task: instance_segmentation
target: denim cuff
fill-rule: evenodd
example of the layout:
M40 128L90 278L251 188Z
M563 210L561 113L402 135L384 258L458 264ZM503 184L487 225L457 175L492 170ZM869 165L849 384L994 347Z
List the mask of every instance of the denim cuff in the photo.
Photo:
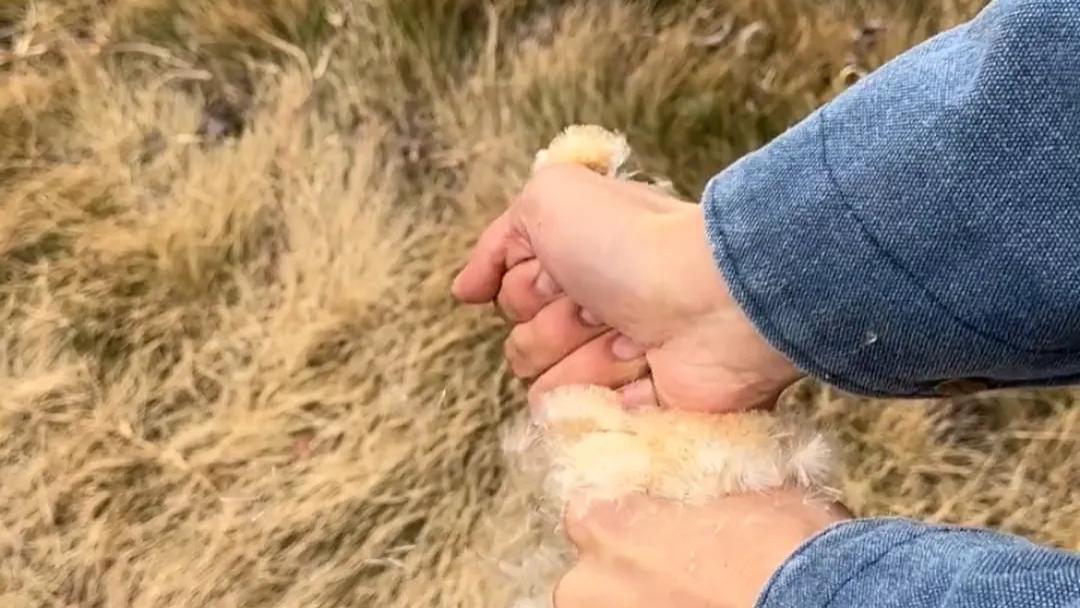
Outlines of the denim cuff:
M852 520L834 524L803 543L770 579L758 599L755 608L814 608L828 606L837 593L869 564L877 560L896 543L908 541L924 532L912 526L895 526L891 533L897 537L885 547L877 546L869 536L882 534L882 520Z
M763 337L805 372L846 391L870 396L933 397L1019 385L1062 384L1075 381L1076 377L1038 378L1039 374L1060 367L1060 362L1041 353L1023 352L986 336L952 313L909 276L861 220L841 190L828 158L825 107L757 152L744 157L711 180L703 197L706 229L716 260L733 296ZM905 242L933 239L935 235L913 234ZM855 166L836 169L859 171Z
M1007 608L1043 608L1075 606L1080 599L1080 555L1038 546L1023 539L986 530L957 526L933 525L900 518L852 520L835 524L804 543L773 575L757 600L756 608L860 608L871 606L886 608L956 607Z
M904 519L867 519L841 522L826 529L804 543L770 579L758 600L755 608L813 608L830 606L841 592L850 585L858 586L857 579L868 577L867 570L879 563L894 548L911 542L935 530ZM912 584L910 568L902 571L885 572L883 578L898 578L897 584ZM888 586L888 581L880 581L880 586ZM919 564L910 564L911 568L917 568ZM868 606L874 603L866 598Z

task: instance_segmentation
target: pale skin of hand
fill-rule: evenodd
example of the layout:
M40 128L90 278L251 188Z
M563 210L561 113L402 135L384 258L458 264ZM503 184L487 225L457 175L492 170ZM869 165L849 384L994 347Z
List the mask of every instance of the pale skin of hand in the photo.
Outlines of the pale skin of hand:
M707 242L703 213L697 205L674 199L644 185L610 179L573 165L547 167L530 180L514 203L483 234L452 289L458 300L474 304L495 303L513 326L504 350L514 374L531 382L530 401L556 387L577 384L601 385L620 390L627 406L652 405L718 413L773 406L781 392L802 375L759 335L729 294ZM674 608L739 608L751 606L772 572L806 539L844 516L843 507L810 502L800 493L787 491L725 498L705 506L689 507L643 497L628 497L616 503L573 503L567 513L567 533L580 550L579 563L557 586L556 608L663 606Z
M579 551L577 565L558 583L552 600L556 608L581 608L603 606L615 608L752 608L772 575L805 541L831 525L849 518L849 514L839 505L812 501L795 489L722 498L703 506L691 506L633 495L613 502L577 502L570 505L565 520L566 533Z
M460 301L476 304L495 302L514 326L506 342L506 356L515 375L532 382L530 398L559 386L578 384L601 385L620 390L627 405L650 405L719 412L772 406L782 391L800 377L800 372L761 337L731 297L711 254L700 206L669 197L645 185L608 178L576 166L562 165L543 169L533 177L507 211L488 227L453 285L453 292Z

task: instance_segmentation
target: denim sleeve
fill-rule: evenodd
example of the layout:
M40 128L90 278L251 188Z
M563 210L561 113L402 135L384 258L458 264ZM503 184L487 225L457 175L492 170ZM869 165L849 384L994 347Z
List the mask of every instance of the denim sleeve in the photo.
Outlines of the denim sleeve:
M771 579L757 602L759 608L1080 608L1080 556L1038 546L1024 540L987 531L923 524L901 519L873 519L848 522L834 526L803 545Z
M708 234L717 261L735 297L765 338L805 371L850 392L881 396L928 396L1023 385L1063 385L1080 381L1080 3L1075 0L997 0L970 22L927 41L888 63L766 146L736 162L711 180L703 198Z

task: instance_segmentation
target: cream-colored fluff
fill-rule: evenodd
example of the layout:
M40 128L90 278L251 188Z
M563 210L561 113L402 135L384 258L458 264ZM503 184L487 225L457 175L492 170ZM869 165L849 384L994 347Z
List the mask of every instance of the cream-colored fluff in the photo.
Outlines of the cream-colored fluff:
M724 495L788 486L824 491L829 485L831 455L828 445L818 433L807 431L799 421L760 411L728 414L709 414L658 408L626 410L613 390L591 386L573 386L556 389L543 397L530 421L517 429L512 453L517 459L531 460L533 470L543 471L545 488L549 499L561 508L573 494L613 500L630 493L640 493L698 505Z
M612 177L617 177L619 171L630 157L630 148L624 136L594 125L575 125L567 128L554 139L546 149L539 151L536 155L533 167L534 172L546 166L562 163L569 163L582 165L598 173Z
M513 608L537 608L549 606L553 585L575 555L560 533L561 515L571 496L610 501L636 492L688 504L701 504L729 494L761 491L781 487L800 487L813 494L832 495L833 460L829 445L808 421L761 411L715 414L656 408L625 410L613 390L594 386L574 386L557 388L542 397L530 418L512 429L503 445L519 480L535 493L537 510L533 538L540 539L526 549L519 563L506 565L507 576L521 588L521 597ZM624 137L595 126L569 127L536 157L535 169L558 162L581 164L601 174L618 177L631 152Z
M518 563L503 565L509 580L519 586L521 597L512 608L549 608L551 589L575 556L561 534L561 516L571 497L612 501L634 492L690 504L702 504L725 495L766 490L781 487L797 487L824 498L832 498L832 453L826 440L803 420L762 412L709 414L657 408L633 410L623 408L614 390L592 386L561 387L544 396L529 419L521 422L509 431L503 446L521 483L534 493L536 504L535 519L528 523L534 543L525 543Z

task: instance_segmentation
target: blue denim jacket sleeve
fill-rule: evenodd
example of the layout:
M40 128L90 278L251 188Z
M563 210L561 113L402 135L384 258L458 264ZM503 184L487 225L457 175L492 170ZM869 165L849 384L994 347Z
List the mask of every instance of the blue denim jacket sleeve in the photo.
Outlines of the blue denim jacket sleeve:
M901 519L856 520L834 526L803 545L771 579L756 604L762 608L1080 608L1080 556L1038 546L1024 540L983 530L923 524Z
M1080 380L1080 3L1075 0L997 0L969 23L934 38L895 59L760 150L740 160L709 182L703 201L708 234L717 261L736 300L765 337L805 371L851 392L885 396L934 396L943 381L974 378L987 387L1068 384ZM808 543L777 572L759 601L760 608L953 607L1080 607L1080 558L991 532L936 527L895 520L865 520L839 525Z
M1080 380L1080 3L1075 0L997 0L972 21L929 40L888 63L763 148L739 160L711 180L703 197L709 239L731 292L764 336L806 372L850 392L882 396L934 396L942 382L971 379L987 388L1069 384Z

